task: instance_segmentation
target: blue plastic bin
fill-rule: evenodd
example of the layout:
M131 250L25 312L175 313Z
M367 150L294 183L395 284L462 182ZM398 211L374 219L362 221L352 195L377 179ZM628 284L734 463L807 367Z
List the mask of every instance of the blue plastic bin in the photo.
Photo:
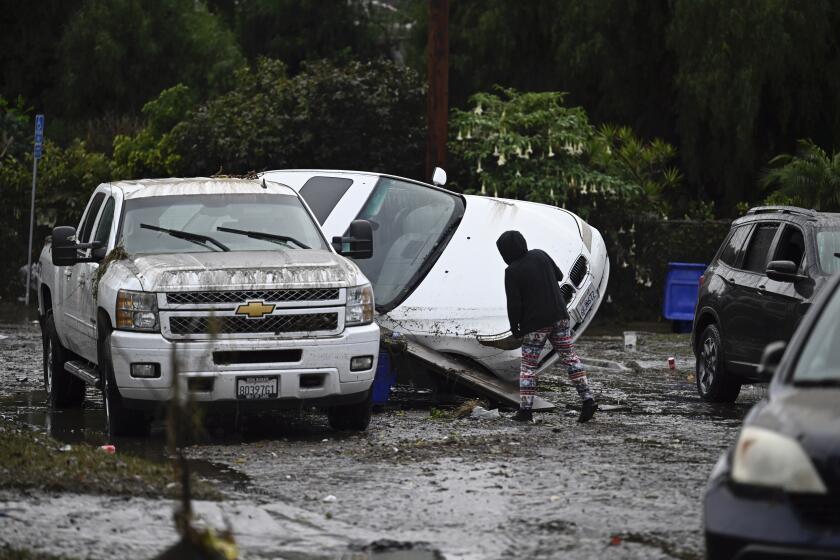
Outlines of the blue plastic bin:
M674 326L684 327L686 322L690 331L690 325L694 318L694 312L699 289L699 280L708 265L696 263L684 263L674 262L668 264L668 272L666 277L663 310L664 318L683 324Z
M380 352L372 390L372 400L374 405L383 405L387 402L390 395L390 391L396 380L396 372L392 366L389 352Z

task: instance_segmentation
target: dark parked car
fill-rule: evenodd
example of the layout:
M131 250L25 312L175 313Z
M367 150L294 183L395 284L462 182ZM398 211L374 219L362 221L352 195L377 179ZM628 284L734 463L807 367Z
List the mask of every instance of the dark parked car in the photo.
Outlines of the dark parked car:
M760 375L772 377L767 398L754 406L745 419L744 425L734 446L720 458L711 475L705 498L704 519L708 559L796 558L801 559L840 558L840 286L840 274L829 280L787 347L782 341L768 345L761 360Z
M840 270L840 259L834 256L840 249L840 214L821 213L794 207L758 207L750 210L745 216L734 221L727 237L701 280L692 333L692 345L696 358L696 382L700 397L709 402L733 402L739 394L742 383L758 381L757 370L762 351L771 341L788 341L819 290L831 273Z

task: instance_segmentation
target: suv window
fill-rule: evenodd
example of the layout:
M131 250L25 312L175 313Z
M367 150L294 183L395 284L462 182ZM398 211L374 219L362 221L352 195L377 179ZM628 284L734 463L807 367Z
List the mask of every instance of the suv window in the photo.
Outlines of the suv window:
M779 260L792 261L796 266L797 270L799 269L804 257L805 251L805 245L803 233L799 228L791 225L786 225L782 233L772 260Z
M320 224L323 225L329 215L334 208L350 187L353 181L351 179L331 177L316 176L309 179L301 188L300 193L302 197L307 203Z
M758 225L751 237L744 261L743 269L754 272L765 273L769 254L769 250L778 229L779 223L764 223Z
M95 195L81 224L76 236L78 243L88 243L92 229L99 210L105 197L104 193L100 192Z
M749 225L735 228L726 241L721 254L719 260L730 266L735 266L745 240L751 228Z
M95 233L94 240L102 243L103 248L106 244L107 246L108 239L113 221L115 205L114 197L110 197L106 203L104 208Z

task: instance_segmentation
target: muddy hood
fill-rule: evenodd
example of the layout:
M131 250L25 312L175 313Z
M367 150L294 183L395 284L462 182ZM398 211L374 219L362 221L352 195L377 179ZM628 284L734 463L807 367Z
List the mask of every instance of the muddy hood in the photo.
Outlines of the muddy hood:
M364 283L364 278L354 264L346 259L326 250L279 250L273 251L222 252L140 255L131 258L131 268L140 281L145 291L185 291L199 289L219 290L276 288L345 287Z

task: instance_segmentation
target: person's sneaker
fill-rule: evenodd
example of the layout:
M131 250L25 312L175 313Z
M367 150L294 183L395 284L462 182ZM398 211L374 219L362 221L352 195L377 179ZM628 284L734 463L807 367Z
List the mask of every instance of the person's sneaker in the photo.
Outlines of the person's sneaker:
M527 423L534 423L532 410L519 409L511 418L513 420L518 422Z
M590 398L583 401L580 415L577 422L581 423L589 421L594 415L598 407L598 406L594 399Z

